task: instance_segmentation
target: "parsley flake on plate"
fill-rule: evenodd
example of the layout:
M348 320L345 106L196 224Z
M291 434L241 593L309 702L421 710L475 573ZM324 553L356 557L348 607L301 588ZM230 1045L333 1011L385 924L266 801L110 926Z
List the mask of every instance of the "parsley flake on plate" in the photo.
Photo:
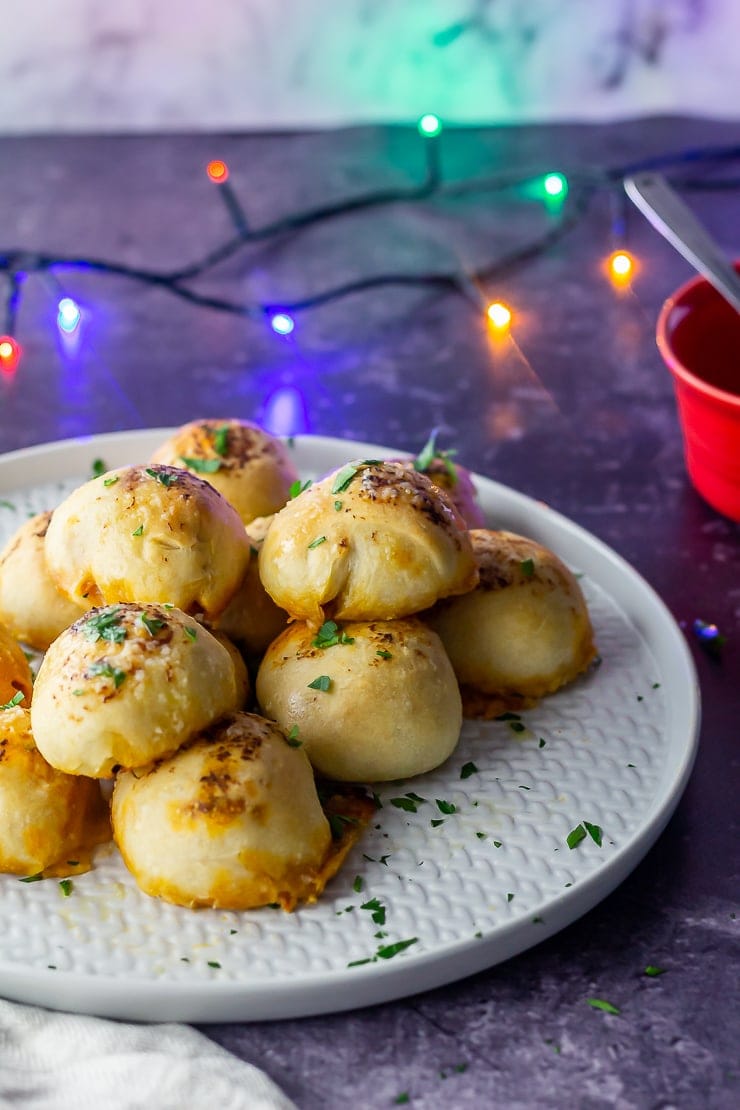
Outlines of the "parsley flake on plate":
M597 998L587 998L586 1001L590 1006L594 1008L610 1014L616 1015L620 1015L620 1009L615 1006L611 1003L605 1000Z
M566 840L567 845L569 849L573 849L586 838L587 832L583 824L579 824L568 833Z
M479 771L474 762L466 762L462 767L460 773L460 778L464 780L468 778Z
M649 964L644 969L644 974L650 977L656 977L661 975L665 973L665 969Z
M97 478L101 476L106 472L108 468L104 460L100 458L93 459L91 466L92 478Z
M64 897L69 897L74 889L72 879L66 878L59 881L59 886Z
M299 725L293 725L290 729L286 737L286 740L290 747L298 748L302 746L302 741L298 739L299 731Z
M448 815L453 814L457 812L457 807L456 805L445 800L436 799L436 804L441 813Z

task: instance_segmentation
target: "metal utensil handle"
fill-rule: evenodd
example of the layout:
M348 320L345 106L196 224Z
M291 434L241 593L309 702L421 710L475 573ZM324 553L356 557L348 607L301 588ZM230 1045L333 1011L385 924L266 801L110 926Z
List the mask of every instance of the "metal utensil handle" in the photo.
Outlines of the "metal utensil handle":
M740 313L740 278L718 245L710 236L662 175L656 173L644 172L624 179L624 187L629 197L651 223L683 257L714 286L735 309Z

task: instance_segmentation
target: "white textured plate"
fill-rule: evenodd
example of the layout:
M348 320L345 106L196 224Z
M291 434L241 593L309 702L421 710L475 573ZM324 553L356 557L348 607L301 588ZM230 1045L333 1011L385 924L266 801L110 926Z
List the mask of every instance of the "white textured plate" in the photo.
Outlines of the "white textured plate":
M517 735L507 722L465 725L459 747L444 767L427 775L380 789L385 807L318 903L289 915L269 909L246 913L180 909L141 894L113 849L102 850L93 871L74 879L73 893L65 898L56 879L28 884L0 875L0 994L50 1007L122 1018L201 1021L272 1019L335 1011L385 1001L453 981L519 953L572 922L610 892L633 869L663 829L687 782L695 753L699 715L696 677L684 639L662 602L633 569L599 541L547 507L482 477L476 484L490 524L529 535L553 549L579 573L595 626L603 666L522 716L528 730ZM161 429L62 442L0 456L0 538L2 542L29 514L52 506L90 474L92 460L100 456L108 466L144 461L169 430ZM304 476L318 475L353 458L392 453L376 446L303 436L294 442L295 459ZM601 848L588 837L572 850L565 845L567 833L584 820L604 829ZM389 803L410 791L425 799L412 814ZM372 958L379 948L415 938L414 943L390 958ZM386 909L383 925L362 905L373 899ZM461 779L461 768L472 761L478 770ZM445 817L436 800L457 807Z

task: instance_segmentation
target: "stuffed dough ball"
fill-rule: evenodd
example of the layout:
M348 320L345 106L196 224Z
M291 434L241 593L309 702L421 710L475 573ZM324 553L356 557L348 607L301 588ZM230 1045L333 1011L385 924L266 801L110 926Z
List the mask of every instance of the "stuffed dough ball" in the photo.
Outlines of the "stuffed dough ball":
M246 526L255 518L273 514L287 502L292 484L298 479L298 473L286 447L281 441L251 422L235 419L205 419L183 425L152 455L152 462L190 469L217 489L236 510Z
M33 739L29 711L20 707L0 711L0 871L23 875L34 875L75 853L78 848L99 842L101 822L107 808L102 798L99 784L90 779L66 774L51 767L38 751Z
M319 774L341 781L375 782L399 779L429 771L447 759L458 743L462 720L460 696L453 670L437 635L415 618L390 621L325 623L317 632L304 623L292 623L267 649L256 678L256 691L260 709L300 743Z
M53 513L45 539L46 559L52 578L67 597L80 605L122 602L168 602L187 612L215 619L228 604L243 577L250 557L249 542L237 511L210 485L188 471L171 467L142 465L120 468L89 481L70 494Z
M51 765L67 772L99 778L111 775L118 767L134 768L175 751L191 735L239 706L240 693L231 652L195 620L177 609L154 605L122 604L91 610L57 638L46 653L36 680L32 710L33 733L39 750Z
M266 535L259 558L260 578L274 602L294 617L318 626L328 617L338 620L385 620L406 616L432 605L438 598L466 592L477 583L477 572L467 532L448 499L426 476L396 461L354 461L303 491L276 515Z
M30 706L33 689L33 677L29 663L21 646L4 626L0 624L0 706L8 703L22 695L20 702L26 709Z
M62 593L51 578L46 561L45 539L52 513L44 512L26 521L10 539L0 555L0 620L16 638L42 652L67 627L75 621L92 603L72 601Z
M470 533L480 576L479 586L467 596L443 601L425 617L441 638L461 686L465 716L492 717L504 709L529 706L579 676L596 656L592 626L583 593L574 575L553 552L532 540L509 532L480 529Z
M311 767L303 750L290 746L276 725L254 714L238 713L225 718L192 739L172 757L117 776L112 799L113 834L128 868L143 891L179 905L244 910L276 902L291 910L299 900L314 900L329 875L325 869L331 850L331 829L319 801Z

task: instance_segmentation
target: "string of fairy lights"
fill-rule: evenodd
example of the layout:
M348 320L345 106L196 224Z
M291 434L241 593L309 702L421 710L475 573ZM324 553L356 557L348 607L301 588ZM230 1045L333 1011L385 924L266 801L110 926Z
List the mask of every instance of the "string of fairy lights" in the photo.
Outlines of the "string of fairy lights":
M568 175L558 169L534 174L510 171L447 182L442 174L442 122L430 112L419 119L418 132L424 156L424 175L417 185L377 190L290 214L260 227L253 227L231 182L228 164L216 158L205 169L229 215L232 233L200 259L173 271L131 266L112 259L58 255L20 248L0 250L0 275L5 279L4 320L0 334L0 371L12 375L22 360L22 346L17 337L19 312L25 283L32 274L44 277L55 289L56 327L65 337L79 334L90 307L83 307L62 285L60 275L76 271L95 272L104 276L116 276L164 291L197 307L244 317L271 328L278 337L294 332L297 315L349 296L392 285L436 288L464 297L497 333L507 332L515 315L511 306L490 296L487 290L509 272L550 249L582 220L596 194L608 190L612 213L612 248L602 267L615 287L629 287L639 263L626 244L626 200L622 185L624 177L642 170L661 170L671 175L672 184L681 189L739 189L740 180L730 175L740 160L740 146L696 148L663 154L616 168L581 170ZM426 272L381 272L323 289L290 303L252 303L209 294L197 288L198 279L251 243L267 242L341 216L400 203L428 202L435 199L500 193L512 189L524 189L527 196L545 205L553 217L543 233L472 272L455 269Z

